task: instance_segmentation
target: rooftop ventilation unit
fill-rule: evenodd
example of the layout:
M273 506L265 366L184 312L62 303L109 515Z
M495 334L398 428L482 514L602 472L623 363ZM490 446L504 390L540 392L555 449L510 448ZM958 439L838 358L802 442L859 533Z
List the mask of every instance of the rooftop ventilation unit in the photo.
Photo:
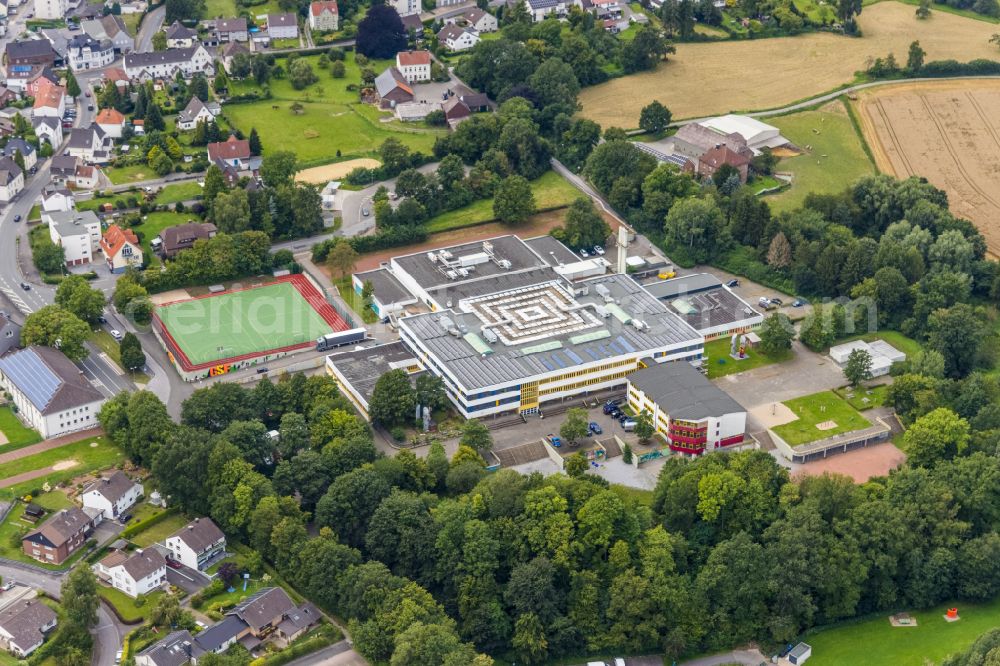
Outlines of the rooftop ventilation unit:
M447 279L453 280L457 279L458 275L456 271L454 270L448 270L445 275L449 278Z
M498 342L498 337L492 329L486 328L482 332L484 337L486 341L490 343L494 343Z
M438 259L438 257L437 253L433 252L428 252L426 255L427 259L431 261L432 262L436 263Z
M450 260L453 256L451 252L447 250L440 250L438 254L439 254L439 257L443 260Z
M508 260L506 259L502 259L497 262L499 266L505 269L509 269L512 267L512 263Z

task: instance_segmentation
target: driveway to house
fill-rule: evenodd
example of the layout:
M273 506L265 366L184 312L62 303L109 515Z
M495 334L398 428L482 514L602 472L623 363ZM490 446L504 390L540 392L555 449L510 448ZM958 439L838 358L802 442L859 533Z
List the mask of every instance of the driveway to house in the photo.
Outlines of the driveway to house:
M289 662L288 666L367 666L368 662L357 652L352 648L350 642L345 639L318 651Z
M739 650L702 657L686 661L680 663L679 666L719 666L727 664L741 664L745 666L760 666L768 661L758 649L752 649L750 650Z

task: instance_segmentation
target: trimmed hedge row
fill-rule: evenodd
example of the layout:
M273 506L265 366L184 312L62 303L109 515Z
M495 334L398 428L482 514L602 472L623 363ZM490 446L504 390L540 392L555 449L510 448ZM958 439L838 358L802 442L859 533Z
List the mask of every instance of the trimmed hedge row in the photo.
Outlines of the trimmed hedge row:
M129 538L151 527L156 525L179 512L178 507L171 507L162 512L147 519L133 524L125 528L120 534L121 538Z

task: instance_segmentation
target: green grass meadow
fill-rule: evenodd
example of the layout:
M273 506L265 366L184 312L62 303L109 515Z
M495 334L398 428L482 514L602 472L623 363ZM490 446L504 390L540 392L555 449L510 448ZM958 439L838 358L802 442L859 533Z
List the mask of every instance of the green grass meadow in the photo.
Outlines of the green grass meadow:
M124 459L124 453L103 437L89 437L80 441L5 463L0 466L0 479L5 479L27 472L54 467L55 463L72 461L76 463L65 469L53 470L41 477L4 487L1 494L5 497L19 497L48 483L52 486L86 473L111 467Z
M805 111L784 116L764 119L767 123L778 127L784 137L806 152L801 155L780 160L775 170L793 173L793 183L790 188L777 194L767 196L766 200L775 212L792 210L800 206L809 193L838 193L860 177L874 172L874 167L865 153L862 141L855 129L841 101L835 101L817 110Z
M115 608L123 620L130 623L137 623L146 619L156 604L159 597L165 595L161 589L142 596L137 600L118 590L99 583L97 589L99 596Z
M163 541L169 536L184 527L188 522L188 518L181 514L176 514L132 536L130 539L136 545L144 548ZM137 516L134 520L141 520Z
M986 604L950 603L924 611L909 612L918 621L915 627L891 627L887 614L857 623L849 623L808 635L803 639L812 646L812 656L808 662L809 666L839 666L849 664L883 664L897 666L923 666L927 664L939 664L947 656L961 651L970 646L978 636L1000 624L1000 598ZM942 617L948 608L958 606L961 620L947 623Z
M706 361L709 379L742 372L764 366L789 360L792 356L791 350L778 357L771 357L758 350L751 349L747 351L748 358L738 361L733 359L730 355L730 337L724 337L705 343L705 350L708 360Z
M7 443L0 446L0 453L12 451L42 441L39 433L23 425L9 406L0 407L0 430L7 439Z
M871 425L857 410L832 391L824 391L783 402L799 417L795 421L774 427L773 430L790 445L794 446L826 438L837 434L866 428ZM815 425L826 421L834 421L837 427L826 430L819 430Z

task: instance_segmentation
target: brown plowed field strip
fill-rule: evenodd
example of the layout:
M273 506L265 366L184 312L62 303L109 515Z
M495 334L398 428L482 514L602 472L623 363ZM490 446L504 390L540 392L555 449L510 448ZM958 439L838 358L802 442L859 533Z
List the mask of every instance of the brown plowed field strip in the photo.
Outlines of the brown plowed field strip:
M880 170L901 177L920 175L947 192L952 214L971 220L984 233L991 255L1000 255L1000 81L984 80L909 83L864 91L859 96L858 103L862 128Z
M641 108L657 99L671 110L675 119L683 119L730 112L776 108L826 92L853 81L856 72L865 68L866 60L893 52L898 62L905 62L909 44L916 39L927 52L927 60L955 59L962 62L977 58L995 59L998 51L988 40L997 29L996 25L935 10L932 20L916 20L913 6L887 0L864 8L859 20L864 37L853 38L827 33L815 33L787 38L676 44L677 52L655 70L618 78L581 91L582 115L604 126L637 127Z

